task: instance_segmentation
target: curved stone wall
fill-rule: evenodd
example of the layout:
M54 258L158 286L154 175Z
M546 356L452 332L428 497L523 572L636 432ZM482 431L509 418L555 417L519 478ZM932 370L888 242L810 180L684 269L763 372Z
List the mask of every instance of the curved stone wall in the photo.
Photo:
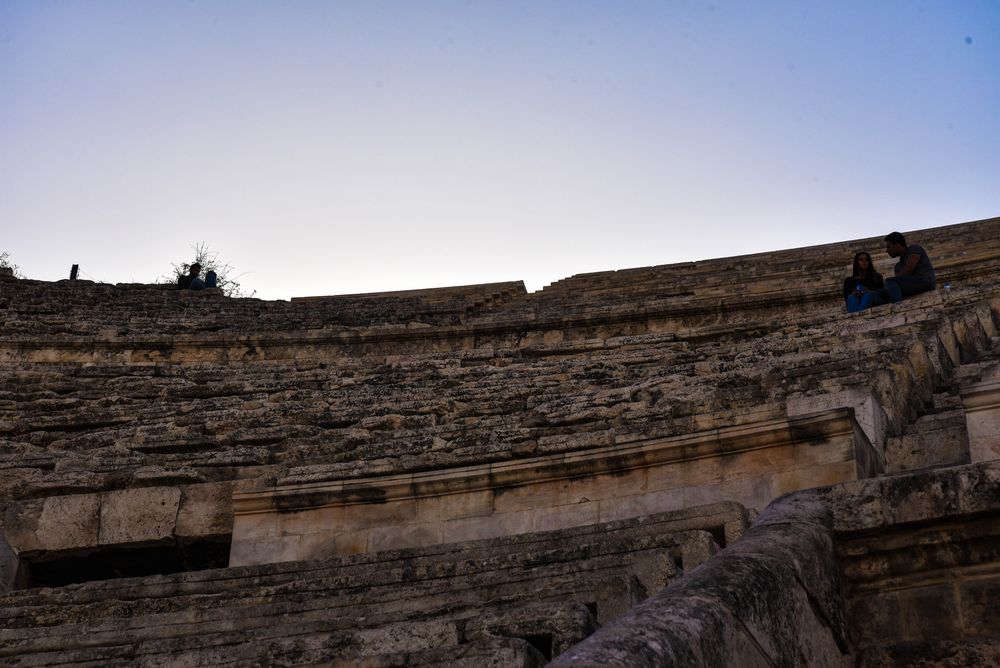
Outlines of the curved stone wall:
M785 517L772 506L749 540L741 538L748 522L778 496L819 486L843 491L913 471L983 466L1000 456L1000 344L1000 218L907 234L929 250L944 289L855 315L843 313L838 287L855 248L869 249L885 271L879 238L734 258L579 275L528 295L520 282L272 302L152 286L46 283L0 276L0 564L9 658L27 665L89 660L87 650L69 640L87 614L105 615L92 661L209 664L221 658L222 627L198 635L198 604L181 591L207 573L206 600L236 595L224 585L230 575L246 595L262 604L258 629L272 616L303 621L298 641L294 623L276 625L272 640L245 639L244 661L323 662L338 651L374 666L508 660L538 666L650 596L625 618L636 638L648 638L640 624L661 589L687 592L723 637L685 632L648 665L669 665L669 657L703 656L692 643L757 655L765 665L912 656L913 634L886 625L884 647L857 630L861 601L843 554L834 554L847 595L816 607L813 590L827 577L796 558L773 573L777 607L758 608L711 554L740 554L750 583L777 557L749 558ZM311 572L320 563L335 569L307 586L329 605L359 563L384 576L385 596L352 598L368 612L365 630L349 631L346 615L329 622L303 598L277 596L260 577ZM829 491L808 514L800 548L822 562L817 516L832 512L835 545L872 552L870 544L837 528L841 491ZM992 537L990 506L943 542L940 553L974 549L976 535ZM442 612L472 586L497 592L483 621ZM482 582L450 577L491 552L515 560ZM980 634L957 630L950 641L984 656L997 633L985 623ZM587 537L604 530L630 536L613 556ZM587 560L599 553L602 573L617 560L635 567L590 581ZM884 593L891 577L864 589L875 607L901 604ZM406 588L406 578L437 571L435 591ZM887 524L866 528L918 544L916 535ZM662 546L644 543L646 521L665 532ZM994 562L986 555L954 572L988 571ZM984 600L993 585L988 577L962 601ZM583 645L563 659L599 664ZM32 641L35 626L47 627L51 641ZM94 586L111 605L88 600ZM798 628L800 639L786 644L788 628ZM410 613L388 601L411 601ZM125 619L137 635L116 630ZM529 583L516 573L537 568ZM56 615L59 606L87 612Z

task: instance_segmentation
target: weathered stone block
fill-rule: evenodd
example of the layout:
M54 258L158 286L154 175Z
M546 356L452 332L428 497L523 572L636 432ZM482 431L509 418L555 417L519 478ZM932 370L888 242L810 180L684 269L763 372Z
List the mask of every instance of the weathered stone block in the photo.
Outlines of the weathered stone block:
M258 538L244 539L237 541L235 535L231 546L229 566L239 566L243 565L298 560L300 552L300 536L294 535L269 538Z
M349 511L343 506L323 506L312 509L304 509L268 515L260 514L247 516L251 523L247 527L248 532L255 536L272 535L308 535L316 533L325 534L337 529L345 527L345 520ZM243 525L246 520L241 516L239 525L242 533Z
M551 485L543 484L525 484L520 486L502 487L497 487L493 489L494 498L493 503L494 513L507 513L533 509L551 505L555 491Z
M986 575L962 582L958 586L958 598L960 602L960 608L962 628L960 636L964 637L987 638L1000 638L1000 575Z
M532 530L537 531L546 531L597 523L599 519L599 504L595 502L581 502L583 503L570 504L554 507L541 507L531 512L532 522Z
M102 520L102 496L97 494L50 497L44 500L44 507L38 522L38 527L35 533L37 540L38 549L51 550L60 550L95 546L100 542L99 533Z
M970 458L973 463L1000 459L1000 380L990 380L963 387L962 398L966 418Z
M0 594L1 594L17 586L18 577L20 566L18 555L8 542L2 531L0 531Z
M416 518L423 522L435 521L440 522L468 517L482 517L494 513L494 494L492 490L483 490L462 494L450 494L434 497L416 498L414 513Z
M515 512L497 513L485 518L469 518L450 520L444 523L442 534L448 541L469 541L511 535L518 535L528 533L532 530L533 513L529 510Z
M377 527L370 529L368 540L368 549L374 551L408 548L444 542L443 523L430 523L412 524L383 527Z
M718 485L722 483L723 477L723 460L718 457L705 457L688 460L671 465L651 467L647 473L647 487L649 491L664 490L681 487L703 485Z
M680 488L661 492L649 492L639 495L627 497L608 499L599 501L599 515L600 521L610 521L681 509L683 505L684 489Z
M40 518L44 508L44 499L32 499L23 501L9 503L4 512L3 525L3 531L9 545L17 552L44 548L40 545L36 534Z
M100 512L100 530L97 542L104 545L115 544L122 544L170 539L174 536L181 499L181 490L176 488L154 487L120 490L103 494Z
M854 418L865 433L870 443L879 451L883 450L887 434L887 419L886 414L875 392L868 386L858 388L850 388L839 391L806 396L801 395L790 397L786 403L786 411L789 418L815 413L831 409L847 407L853 409Z
M777 496L793 491L828 485L853 480L857 475L857 465L854 460L837 463L815 466L787 471L773 475L773 494Z
M176 524L175 533L178 537L195 537L228 535L232 533L233 526L232 503L232 485L228 483L212 483L200 485L187 485L182 490L182 496Z
M321 532L305 534L300 537L298 553L300 559L314 559L363 553L369 551L371 529L367 529L351 531L336 531L329 529L325 532Z

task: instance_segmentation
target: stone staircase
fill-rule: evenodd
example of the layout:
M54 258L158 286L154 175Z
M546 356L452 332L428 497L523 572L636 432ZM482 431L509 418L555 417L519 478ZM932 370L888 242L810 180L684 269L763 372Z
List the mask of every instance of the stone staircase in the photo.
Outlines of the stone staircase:
M940 466L947 466L970 463L965 413L958 394L939 393L934 395L933 403L923 415L905 427L902 435L890 437L886 443L887 475Z

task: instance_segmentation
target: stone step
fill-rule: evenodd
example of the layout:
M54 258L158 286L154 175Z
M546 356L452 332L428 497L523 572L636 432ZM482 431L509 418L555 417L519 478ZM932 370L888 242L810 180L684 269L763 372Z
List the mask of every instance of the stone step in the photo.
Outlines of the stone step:
M957 392L940 392L934 394L932 406L927 410L927 414L946 412L961 408L962 404L961 395Z
M385 639L369 641L368 654L358 653L352 643L358 641L356 637L342 632L300 632L287 637L259 640L232 633L217 644L204 644L185 637L173 643L142 643L51 652L17 657L17 666L84 666L92 668L177 665L199 667L287 666L320 665L327 667L352 668L362 665L368 668L398 668L402 666L450 668L455 667L477 668L486 665L539 668L547 663L546 657L528 640L518 637L485 637L469 639L460 643L444 643L434 648L391 651L397 637L392 629L385 629ZM546 636L531 636L536 642L545 649Z
M421 653L435 656L432 650L457 650L461 644L479 642L497 637L548 638L549 651L559 651L589 635L595 628L594 620L585 606L570 602L505 609L496 606L467 611L463 614L412 621L404 619L383 619L376 623L353 616L360 624L352 624L350 619L325 619L320 611L312 615L273 611L258 625L253 619L205 620L196 624L181 624L168 619L151 618L143 634L131 628L100 630L84 626L65 630L65 635L51 634L33 641L5 643L0 656L16 657L17 665L49 665L55 660L67 663L129 659L142 664L149 662L182 662L186 665L217 665L221 662L237 663L263 657L279 662L287 661L306 662L326 656L336 647L338 658L358 660L372 656Z
M957 397L956 405L938 410L933 410L925 413L915 421L906 426L905 434L927 434L965 425L964 411L961 404L961 398Z
M964 411L961 407L925 415L907 427L906 432L900 436L891 437L887 440L886 449L887 473L892 474L923 469L934 466L949 466L970 463L969 442Z
M933 466L950 466L969 462L969 442L964 411L960 394L953 390L934 393L931 402L921 407L921 414L916 420L904 426L903 434L889 438L886 445L887 473L892 474L923 469Z

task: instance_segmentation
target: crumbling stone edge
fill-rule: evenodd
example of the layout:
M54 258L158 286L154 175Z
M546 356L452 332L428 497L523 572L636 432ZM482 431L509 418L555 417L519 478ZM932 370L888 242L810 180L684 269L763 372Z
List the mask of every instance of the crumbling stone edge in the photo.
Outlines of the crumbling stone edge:
M785 495L770 504L742 539L556 658L549 666L599 667L620 666L847 666L852 664L830 508L814 489Z

